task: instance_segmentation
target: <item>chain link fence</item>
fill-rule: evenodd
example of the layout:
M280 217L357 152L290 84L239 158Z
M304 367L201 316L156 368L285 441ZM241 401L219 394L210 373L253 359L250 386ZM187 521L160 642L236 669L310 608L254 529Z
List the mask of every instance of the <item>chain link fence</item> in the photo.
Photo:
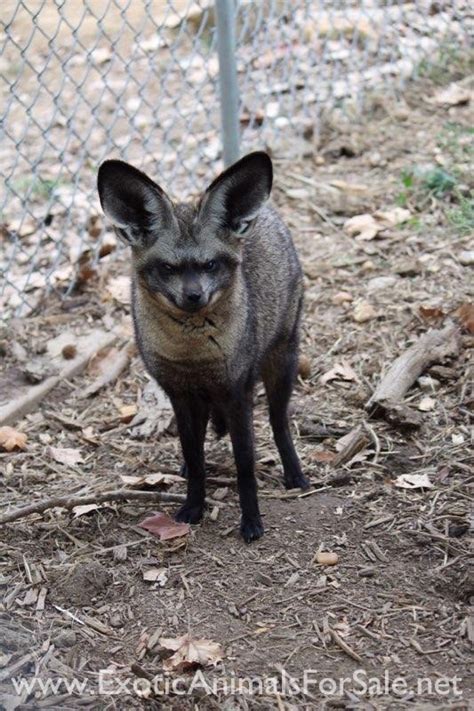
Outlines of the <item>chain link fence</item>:
M265 147L277 155L313 152L322 113L334 109L352 113L361 109L366 96L375 91L397 93L408 79L435 62L443 52L463 52L473 34L471 0L392 0L298 0L241 0L236 5L220 0L230 8L236 48L221 39L219 67L215 3L211 0L4 0L1 29L0 76L3 109L0 172L3 184L1 197L0 308L3 318L35 309L50 288L66 294L91 271L93 259L107 260L115 245L105 237L95 190L96 170L103 159L117 156L144 169L178 199L184 199L208 181L222 162L219 72L224 72L223 92L228 91L234 60L239 97L235 110L227 104L227 141L240 141L240 151Z

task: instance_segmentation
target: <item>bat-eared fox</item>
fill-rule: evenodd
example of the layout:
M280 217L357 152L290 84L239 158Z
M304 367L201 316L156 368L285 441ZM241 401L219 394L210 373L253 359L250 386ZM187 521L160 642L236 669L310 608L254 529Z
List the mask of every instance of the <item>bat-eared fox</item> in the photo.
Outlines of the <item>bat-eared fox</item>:
M184 458L183 474L187 477L187 498L175 516L178 521L196 523L202 518L205 502L205 474L204 441L209 418L218 436L230 433L236 465L241 512L241 534L247 543L264 534L256 487L253 423L253 394L256 383L262 378L268 399L270 421L283 466L285 487L308 487L293 442L286 413L297 369L299 329L303 287L301 268L289 231L276 210L266 203L271 191L273 174L271 158L264 152L253 152L226 169L210 185L195 204L175 202L143 172L119 160L109 160L100 165L98 187L102 208L121 238L132 248L132 308L137 343L146 368L168 395L174 410Z

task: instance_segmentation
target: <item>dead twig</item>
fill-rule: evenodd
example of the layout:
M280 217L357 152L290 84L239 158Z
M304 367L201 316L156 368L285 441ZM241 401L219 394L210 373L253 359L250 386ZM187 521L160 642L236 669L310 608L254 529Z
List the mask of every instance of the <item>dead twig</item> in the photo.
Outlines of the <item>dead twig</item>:
M350 461L353 457L367 446L369 442L366 435L362 430L362 426L358 426L341 439L343 446L335 458L332 463L334 467L344 464Z
M112 333L95 332L91 338L89 343L79 355L62 368L58 375L53 375L37 385L33 386L24 394L0 408L0 426L12 424L36 407L37 404L54 388L63 380L69 380L83 370L87 365L92 357L100 350L113 344L116 340L116 335Z
M128 366L130 362L133 349L128 345L118 352L114 358L112 359L105 372L100 374L79 396L79 398L86 398L94 395L106 386L114 382L119 376Z
M448 357L454 357L458 355L460 346L459 339L459 328L455 325L451 323L439 330L431 330L419 338L417 342L404 353L397 358L384 376L366 405L366 409L375 413L380 411L389 415L391 410L407 407L400 404L405 394L417 379L429 366L442 361ZM420 423L416 420L411 424L415 426Z
M14 510L6 514L0 518L0 526L5 524L30 515L34 513L42 513L47 510L54 508L64 508L68 510L80 505L91 504L97 504L109 501L140 500L149 501L174 502L183 503L187 497L183 494L175 494L164 492L153 491L149 492L124 489L117 490L99 493L95 493L87 496L59 496L41 500L35 503ZM218 505L222 505L222 502L212 502Z
M329 627L329 631L334 642L349 656L358 662L363 663L363 658L348 645L337 633L333 628Z

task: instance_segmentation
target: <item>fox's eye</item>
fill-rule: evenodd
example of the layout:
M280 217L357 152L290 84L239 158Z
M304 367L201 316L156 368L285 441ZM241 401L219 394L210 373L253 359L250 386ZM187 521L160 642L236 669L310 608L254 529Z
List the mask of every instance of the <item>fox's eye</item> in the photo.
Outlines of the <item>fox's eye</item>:
M215 271L215 270L217 266L217 262L214 260L210 260L204 264L204 269L206 272L210 272Z
M161 269L167 274L169 274L173 273L174 269L173 265L166 263L165 264L164 262L160 264Z

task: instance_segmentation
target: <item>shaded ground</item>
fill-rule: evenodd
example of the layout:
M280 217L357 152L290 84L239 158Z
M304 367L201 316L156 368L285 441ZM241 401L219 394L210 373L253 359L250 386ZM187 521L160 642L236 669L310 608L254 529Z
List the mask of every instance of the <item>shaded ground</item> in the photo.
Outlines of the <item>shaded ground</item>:
M270 708L467 709L474 696L471 650L474 632L468 608L474 594L469 544L472 531L472 373L468 370L473 337L465 332L460 357L413 388L407 399L415 409L424 399L422 427L412 433L400 432L381 421L368 420L363 407L384 369L412 339L473 298L472 264L465 252L473 249L472 102L447 108L426 101L440 90L436 84L459 76L425 77L400 104L376 101L365 121L341 119L327 125L318 147L299 163L277 156L275 200L292 228L304 265L307 284L302 352L310 359L310 375L299 381L292 405L297 446L313 486L308 496L284 492L261 391L256 400L258 478L266 531L264 539L246 547L237 536L238 510L229 442L208 440L209 493L224 501L215 521L208 517L188 538L161 544L136 526L156 505L118 504L77 517L58 509L8 525L2 532L0 689L4 708ZM180 462L177 440L171 432L136 440L129 435L124 406L135 406L147 380L136 354L129 369L95 397L79 399L94 377L93 370L59 386L19 427L28 437L26 451L0 454L3 508L58 494L91 492L121 486L120 474L177 473ZM41 314L13 324L3 337L2 388L9 398L31 375L31 359L44 369L46 344L60 333L85 334L93 328L118 331L121 343L130 338L129 307L105 289L127 270L124 252L62 307L51 299ZM201 688L183 696L139 698L131 686L140 677L163 673L159 637L177 637L187 633L223 644L224 661L203 673L208 682L240 677L276 678L284 670L302 685L305 670L315 670L306 688L264 688L262 694L206 695ZM358 241L343 229L348 217L395 206L407 208L412 216L402 225L389 227L371 241ZM26 693L15 701L11 677L76 679L87 684L84 692ZM355 459L338 468L331 464L338 438L365 422L368 444ZM426 474L434 487L407 491L394 485L399 474ZM74 465L60 464L51 455L50 446L80 450L84 461ZM321 382L320 377L341 362L352 366L352 379ZM333 567L322 567L313 560L319 549L337 552L340 561ZM115 694L96 697L100 671L107 668ZM164 569L163 585L144 581L143 574L152 567ZM369 320L360 322L353 318L362 301L374 308ZM184 492L184 482L168 486L169 491Z

